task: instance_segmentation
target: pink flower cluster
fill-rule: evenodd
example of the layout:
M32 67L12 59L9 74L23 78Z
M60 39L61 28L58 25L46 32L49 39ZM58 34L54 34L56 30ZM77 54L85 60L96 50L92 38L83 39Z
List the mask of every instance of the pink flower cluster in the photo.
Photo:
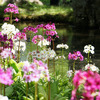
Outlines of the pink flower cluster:
M5 17L4 20L5 21L9 21L10 18L9 17Z
M55 30L56 28L54 23L50 24L48 24L44 26L44 29L47 31L43 34L46 34L48 36L47 40L50 41L52 40L52 37L57 38L59 38L59 36L58 36L56 31Z
M15 5L10 3L6 6L8 7L3 11L6 13L10 13L8 12L12 13L17 14L20 13L18 11L18 7Z
M80 100L94 100L94 98L97 98L95 100L100 100L100 76L97 72L93 72L89 70L87 71L79 71L75 74L73 79L73 83L75 87L76 88L72 91L72 95L71 100L77 100L77 91L80 86L83 86L83 88L80 93L82 94L79 94L85 98L80 98Z
M26 34L22 32L23 33L20 32L15 34L13 39L14 39L23 40L21 39L27 40L26 35Z
M34 81L35 82L39 81L39 79L44 79L50 81L50 78L48 68L46 64L39 60L39 61L35 59L34 58L34 62L31 64L30 65L28 61L25 62L22 70L23 70L24 74L23 78L25 81L26 82L30 82Z
M31 26L26 27L23 29L23 33L24 32L30 31L36 33L38 32L38 29L43 28L43 34L46 34L48 36L47 39L49 41L53 40L52 39L52 37L57 38L59 38L59 36L58 36L56 31L55 30L56 28L54 23L50 24L46 24L46 25L41 24L36 26L36 28L35 28Z
M27 26L29 27L25 27L23 30L23 32L31 31L32 32L37 33L38 32L37 28L31 27L33 26Z
M20 20L16 17L15 20L17 22Z
M80 59L80 61L83 61L84 57L82 55L80 51L77 51L72 54L70 52L68 55L68 59L71 60L71 59L76 60Z
M13 42L11 38L9 40L6 34L2 35L0 35L0 39L1 45L0 46L4 48L2 49L6 48L8 48L12 49L13 47Z
M36 44L40 41L44 39L45 38L41 35L35 35L32 40L33 43Z
M0 54L1 57L4 58L10 58L8 57L12 58L12 53L10 49L6 48L3 50L2 51Z
M0 70L0 83L7 85L11 85L14 81L12 79L12 68L10 67L9 69L8 67L6 71L4 71L1 67Z

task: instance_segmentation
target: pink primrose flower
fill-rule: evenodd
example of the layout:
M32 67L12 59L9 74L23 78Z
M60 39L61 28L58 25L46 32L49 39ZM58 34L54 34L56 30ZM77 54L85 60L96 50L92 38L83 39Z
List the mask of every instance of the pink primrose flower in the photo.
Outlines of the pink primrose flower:
M36 82L40 80L41 79L45 79L49 81L50 81L49 71L48 70L47 65L42 62L43 61L39 61L35 59L34 60L32 64L29 64L26 60L26 62L23 67L22 69L24 73L23 80L24 78L25 82L29 82L34 81ZM28 64L27 65L27 63L28 63Z
M32 40L33 43L36 44L40 41L44 39L45 38L41 35L35 35Z
M12 76L12 72L11 68L8 68L7 71L4 71L4 70L0 68L0 83L7 85L11 85L13 83Z
M20 20L16 17L15 20L17 22Z
M84 86L82 92L81 90L81 94L84 98L80 100L94 100L95 97L97 99L95 100L99 100L100 98L100 92L99 94L100 88L100 76L97 72L93 72L89 70L87 71L79 71L74 75L73 82L74 85L76 90L79 88L79 87L82 83L83 85ZM78 91L74 91L76 92L74 94L76 94L74 95L73 96L73 92L72 95L72 99L70 100L76 100L76 96L75 96L76 95L77 95L77 93L76 93Z
M5 21L9 21L9 17L5 17L4 20Z
M24 40L22 39L27 40L26 35L26 34L22 32L23 33L20 32L18 33L16 33L13 38L13 39Z

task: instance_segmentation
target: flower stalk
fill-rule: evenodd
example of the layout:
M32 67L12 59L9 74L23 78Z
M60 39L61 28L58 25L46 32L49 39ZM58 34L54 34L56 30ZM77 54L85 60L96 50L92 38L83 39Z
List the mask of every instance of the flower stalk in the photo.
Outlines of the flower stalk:
M87 63L91 62L90 61L89 53L88 51L88 56Z
M55 75L55 58L53 58L53 63L54 73ZM53 47L53 51L55 49L54 40L52 37Z
M12 24L12 14L11 12L10 19L10 24Z
M35 100L37 100L37 99L38 95L37 97L38 89L38 84L39 83L35 82Z
M48 100L50 100L50 81L48 81ZM49 58L48 60L48 69L49 67Z
M18 51L17 62L18 64L20 60L20 39L19 42Z

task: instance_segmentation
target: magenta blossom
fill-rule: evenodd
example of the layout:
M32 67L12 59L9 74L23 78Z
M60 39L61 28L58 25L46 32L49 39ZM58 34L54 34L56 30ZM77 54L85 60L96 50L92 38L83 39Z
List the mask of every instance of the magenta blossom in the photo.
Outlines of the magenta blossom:
M83 61L84 57L82 55L80 51L77 51L73 53L74 54L69 53L68 58L69 60L74 59L72 60L76 60L80 59L80 61Z
M41 35L35 35L32 40L33 43L36 44L40 41L44 39L45 38Z
M17 14L19 13L18 8L16 5L10 3L6 6L8 7L3 11L6 13L10 13L8 12L12 13Z
M27 40L26 35L26 34L22 32L22 34L20 31L18 34L17 32L14 36L14 39L23 40Z
M15 20L17 22L20 20L16 17Z
M11 85L14 81L12 79L12 68L8 68L5 72L4 70L0 68L0 83L7 85Z
M35 28L31 26L27 26L29 27L25 27L23 30L23 32L31 31L32 32L37 33L38 32L37 27Z
M50 81L50 78L48 68L46 64L41 61L39 61L35 59L34 58L34 62L31 64L30 65L28 61L24 62L24 65L22 71L23 69L24 74L23 78L25 81L26 82L32 82L32 81L36 82L40 80L40 79L44 79Z
M9 21L9 17L5 17L4 20L5 21Z
M80 93L80 96L83 96L83 98L79 100L94 100L95 97L97 99L95 100L99 100L100 96L100 92L99 94L100 90L100 74L96 73L98 72L93 72L89 70L87 71L79 71L75 74L73 79L73 83L75 87L75 88L72 92L72 96L71 100L76 100L77 98L77 90L78 90L80 86L84 86L83 87Z

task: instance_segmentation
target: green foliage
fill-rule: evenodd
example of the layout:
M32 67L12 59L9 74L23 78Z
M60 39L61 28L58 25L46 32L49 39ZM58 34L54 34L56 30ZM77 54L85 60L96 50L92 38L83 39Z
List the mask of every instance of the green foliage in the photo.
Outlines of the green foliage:
M11 58L8 64L8 66L13 67L13 68L16 72L17 74L19 70L18 71L18 67L16 61L12 59Z
M25 94L26 88L24 83L20 81L22 80L18 79L14 84L12 84L13 91L11 95L7 97L9 97L9 99L14 100L12 99L17 100L22 100L22 99Z

